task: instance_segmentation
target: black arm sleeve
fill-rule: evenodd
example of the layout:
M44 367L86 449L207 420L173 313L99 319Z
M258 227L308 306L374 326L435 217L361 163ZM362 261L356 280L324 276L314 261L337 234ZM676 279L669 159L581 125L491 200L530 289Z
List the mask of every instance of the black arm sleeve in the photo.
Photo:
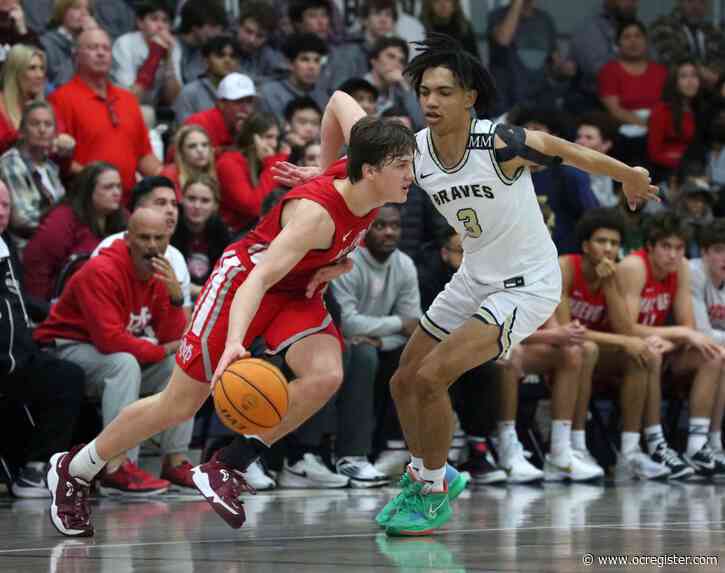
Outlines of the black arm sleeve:
M513 126L504 124L500 124L495 127L494 134L507 144L505 148L495 149L496 160L501 163L520 157L524 159L543 166L554 166L562 163L562 158L557 156L552 156L546 155L526 145L526 135L524 129L518 126Z

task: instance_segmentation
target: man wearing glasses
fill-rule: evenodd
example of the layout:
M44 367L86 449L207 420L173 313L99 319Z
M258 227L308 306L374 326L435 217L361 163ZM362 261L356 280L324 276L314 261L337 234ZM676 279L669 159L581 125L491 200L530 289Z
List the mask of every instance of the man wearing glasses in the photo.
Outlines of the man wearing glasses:
M104 30L97 28L84 31L79 37L76 58L76 74L72 80L52 93L48 98L54 106L59 121L68 126L66 131L77 141L71 171L77 173L89 162L100 160L115 164L121 174L124 192L122 204L127 205L130 191L134 184L136 170L144 176L157 175L163 166L152 153L147 130L137 98L132 92L112 84L110 78L112 59L110 38Z

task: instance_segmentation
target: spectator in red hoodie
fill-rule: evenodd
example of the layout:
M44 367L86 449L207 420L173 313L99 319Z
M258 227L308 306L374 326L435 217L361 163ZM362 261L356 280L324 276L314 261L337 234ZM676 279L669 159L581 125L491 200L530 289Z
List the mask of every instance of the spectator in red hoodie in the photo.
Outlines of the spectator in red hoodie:
M68 258L75 253L91 253L105 237L121 231L125 226L125 219L121 205L121 177L116 167L104 162L97 162L87 165L76 178L74 191L61 203L50 211L41 221L36 232L27 245L24 252L26 290L31 295L50 301L56 280Z
M50 315L36 330L33 338L42 345L50 346L56 356L79 365L85 371L88 383L102 391L102 409L104 425L110 423L123 408L139 399L141 394L156 393L165 387L174 365L174 356L186 322L182 307L173 305L165 284L158 276L157 259L165 250L169 241L169 232L163 215L154 209L140 208L133 212L126 238L103 250L72 277ZM155 478L137 466L138 448L117 457L100 483L101 493L163 493L172 485L180 487L192 487L191 468L186 455L192 432L193 419L161 433L161 446L164 453L162 479Z
M233 234L249 229L259 216L263 199L278 185L274 179L271 168L274 164L287 159L288 154L279 152L280 129L275 116L270 113L259 113L251 116L246 122L237 140L238 150L224 152L217 161L217 172L221 190L220 215Z
M661 180L678 168L685 151L694 138L696 130L696 114L700 111L701 81L697 66L693 60L683 60L671 68L667 82L663 90L662 100L656 104L649 119L647 146L649 159L659 169L655 174L656 180Z

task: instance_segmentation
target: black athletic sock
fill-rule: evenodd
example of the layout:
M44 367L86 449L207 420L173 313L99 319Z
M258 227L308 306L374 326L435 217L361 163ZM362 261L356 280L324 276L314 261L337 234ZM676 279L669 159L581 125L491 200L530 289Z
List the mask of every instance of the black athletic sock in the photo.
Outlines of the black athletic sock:
M264 452L268 450L268 446L256 438L252 437L237 436L230 444L221 449L218 458L221 462L231 466L240 471L244 471L261 456Z

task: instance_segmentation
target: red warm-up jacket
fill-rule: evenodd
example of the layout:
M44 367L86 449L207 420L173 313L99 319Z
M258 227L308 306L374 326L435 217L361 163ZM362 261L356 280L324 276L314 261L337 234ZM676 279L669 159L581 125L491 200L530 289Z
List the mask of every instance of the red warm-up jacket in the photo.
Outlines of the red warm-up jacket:
M39 344L50 344L58 339L86 342L95 346L98 351L105 354L121 352L131 353L141 364L160 362L165 356L164 343L180 339L185 326L185 316L182 308L173 306L166 287L159 279L153 278L143 281L138 277L126 243L119 239L87 263L71 279L65 287L59 301L52 307L50 315L35 331L34 338ZM156 339L158 343L147 339Z

